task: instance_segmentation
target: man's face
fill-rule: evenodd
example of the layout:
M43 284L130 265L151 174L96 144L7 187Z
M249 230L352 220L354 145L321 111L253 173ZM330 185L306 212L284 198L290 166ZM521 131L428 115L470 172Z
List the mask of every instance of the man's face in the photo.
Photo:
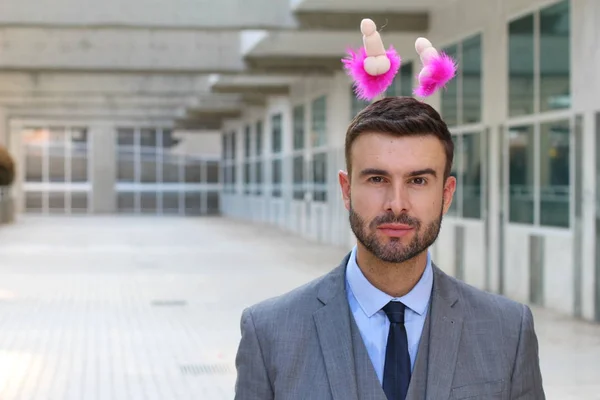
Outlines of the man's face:
M444 183L444 174L446 159L444 148L440 140L432 135L417 137L397 137L389 134L373 133L363 133L354 141L351 151L351 177L344 170L338 174L346 208L349 210L351 227L360 244L382 261L398 263L411 259L426 250L436 239L440 229L442 216L448 211L456 185L455 177L449 177Z

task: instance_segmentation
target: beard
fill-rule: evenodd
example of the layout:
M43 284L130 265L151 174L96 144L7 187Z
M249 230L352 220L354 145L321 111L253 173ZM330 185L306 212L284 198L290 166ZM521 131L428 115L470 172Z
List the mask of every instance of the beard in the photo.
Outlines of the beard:
M350 203L349 219L351 228L358 241L371 253L380 260L391 263L402 263L415 257L429 248L436 240L440 232L443 215L443 205L438 217L433 221L423 228L421 221L406 214L395 216L392 212L375 218L367 225L362 217L354 211ZM376 232L378 226L387 223L392 223L405 224L413 228L414 236L410 243L403 245L400 238L388 238L388 242L385 243L378 239Z

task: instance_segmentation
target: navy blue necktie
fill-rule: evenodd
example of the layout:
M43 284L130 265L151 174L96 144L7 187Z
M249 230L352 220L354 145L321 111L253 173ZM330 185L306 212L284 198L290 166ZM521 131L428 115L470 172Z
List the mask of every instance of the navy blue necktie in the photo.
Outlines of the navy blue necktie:
M399 302L389 302L383 309L390 321L390 326L387 343L383 379L383 388L388 400L405 400L408 390L411 374L411 365L408 347L407 335L404 323L404 317L405 305Z

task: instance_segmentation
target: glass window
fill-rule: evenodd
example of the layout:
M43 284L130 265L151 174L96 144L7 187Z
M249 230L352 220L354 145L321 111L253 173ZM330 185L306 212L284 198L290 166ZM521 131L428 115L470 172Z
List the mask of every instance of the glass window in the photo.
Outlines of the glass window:
M277 114L272 117L272 151L274 154L281 153L282 149L282 114Z
M66 182L66 151L65 147L66 133L64 127L58 127L54 128L50 128L48 146L48 177L50 182ZM65 201L64 200L56 200L58 201Z
M251 128L248 124L245 129L244 136L244 154L245 158L249 158L251 155Z
M458 173L459 169L460 158L462 154L460 146L461 138L460 136L453 135L452 138L454 145L454 153L455 153L451 170L450 175L454 177L457 181L457 185L452 202L448 211L448 215L458 216L458 206L460 199L460 186L459 182L460 178Z
M140 135L140 158L141 162L140 169L140 182L153 183L157 182L157 134L156 129L149 129L141 129L139 133Z
M368 101L357 98L355 93L354 92L353 88L351 88L351 117L353 118L362 110L368 105L371 103Z
M516 116L527 115L534 113L534 59L535 55L534 46L534 16L532 14L513 21L509 23L509 91L508 102L509 116L514 117Z
M462 51L460 63L461 67L460 70L462 85L462 124L477 123L481 121L482 105L482 50L481 35L477 35L462 42Z
M462 155L461 159L462 165L461 170L460 189L462 192L462 217L467 218L481 218L482 182L481 137L480 133L468 133L462 135Z
M281 197L281 193L282 171L282 159L273 159L272 162L272 197Z
M534 223L534 154L535 150L534 137L534 127L530 125L511 127L508 132L509 150L509 204L510 210L509 221L519 223Z
M451 79L448 83L445 89L441 91L441 110L443 118L448 126L455 126L459 124L458 115L458 79ZM442 50L448 55L458 61L458 45L453 45Z
M293 114L293 150L299 150L304 148L305 124L305 114L303 104L298 106L294 107Z
M570 129L568 120L541 124L540 137L540 224L548 226L569 227L570 185Z
M400 77L400 95L403 96L412 97L413 95L412 90L413 92L413 79L414 75L413 70L413 65L411 61L401 66L399 75Z
M256 184L255 189L255 195L261 195L262 193L263 173L262 164L263 166L262 161L259 160L255 162L255 180Z
M312 104L312 146L315 147L323 146L327 144L326 117L326 97L322 96L314 100Z
M121 128L117 130L117 155L118 159L117 172L117 178L118 182L136 182L135 159L135 139L134 130L129 128Z
M236 159L236 153L237 147L236 149L237 144L236 140L237 132L233 131L230 135L230 148L229 146L230 154L229 152L231 161Z
M569 108L571 104L570 87L570 18L569 1L563 1L540 11L540 111L544 111Z
M300 155L293 158L293 183L294 187L293 192L293 198L297 200L303 200L305 192L304 191L304 155Z
M70 130L71 141L70 145L71 159L71 182L88 182L88 136L86 128L71 128Z
M244 194L250 194L251 174L251 166L250 162L245 162L244 165Z
M229 135L225 133L223 134L222 135L222 140L221 144L222 148L222 156L221 156L223 160L229 159L228 158L228 145Z
M313 156L312 168L313 172L313 185L314 189L313 194L313 200L317 202L323 202L327 201L327 153L318 153Z
M256 152L256 156L260 156L262 153L263 147L262 149L263 143L263 139L262 141L263 135L263 125L262 121L258 121L256 124L256 130L255 134L256 146L255 150Z

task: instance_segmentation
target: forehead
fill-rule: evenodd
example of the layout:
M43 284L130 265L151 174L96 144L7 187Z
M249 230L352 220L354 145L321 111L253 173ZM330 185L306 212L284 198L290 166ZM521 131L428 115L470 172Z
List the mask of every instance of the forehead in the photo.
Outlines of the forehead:
M351 152L352 158L352 166L354 170L365 168L383 168L390 171L397 171L412 170L424 168L431 168L441 171L445 168L446 158L444 147L441 141L433 135L409 136L398 136L390 134L365 132L358 136L352 146Z

